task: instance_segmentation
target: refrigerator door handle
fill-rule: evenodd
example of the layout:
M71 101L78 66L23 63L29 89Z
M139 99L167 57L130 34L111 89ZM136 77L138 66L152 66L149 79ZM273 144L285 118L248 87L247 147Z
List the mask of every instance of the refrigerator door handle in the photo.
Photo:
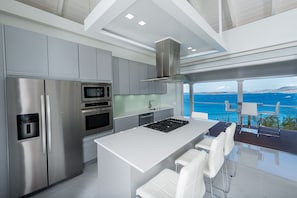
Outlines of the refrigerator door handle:
M46 105L47 121L47 132L48 138L47 136L48 140L48 152L51 152L51 137L52 139L51 134L52 136L51 129L51 113L50 100L49 95L46 95Z
M41 99L40 97L41 101L41 123L42 139L42 146L43 154L46 154L46 135L45 128L46 130L45 119L45 110L44 95L41 95Z

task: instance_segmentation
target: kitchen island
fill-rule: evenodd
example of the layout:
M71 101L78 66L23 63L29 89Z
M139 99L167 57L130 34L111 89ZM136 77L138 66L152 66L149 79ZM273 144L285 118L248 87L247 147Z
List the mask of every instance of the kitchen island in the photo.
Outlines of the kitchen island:
M136 189L147 181L163 169L168 168L174 169L174 160L180 155L188 149L194 147L192 146L202 138L204 133L208 131L208 129L215 125L218 121L208 120L198 120L188 119L189 124L183 126L168 133L165 133L142 126L104 137L95 140L97 147L98 172L100 193L99 197L118 198L116 197L126 198L135 197Z

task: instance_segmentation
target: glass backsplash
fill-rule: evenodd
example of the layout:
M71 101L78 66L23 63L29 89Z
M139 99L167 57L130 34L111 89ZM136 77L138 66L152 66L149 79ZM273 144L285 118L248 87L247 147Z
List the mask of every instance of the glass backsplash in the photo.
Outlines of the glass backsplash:
M150 95L135 95L119 96L115 96L114 99L114 112L115 116L125 113L139 111L148 109L149 105L149 101L151 100L152 108L160 107L161 100L161 96L159 95L154 94Z

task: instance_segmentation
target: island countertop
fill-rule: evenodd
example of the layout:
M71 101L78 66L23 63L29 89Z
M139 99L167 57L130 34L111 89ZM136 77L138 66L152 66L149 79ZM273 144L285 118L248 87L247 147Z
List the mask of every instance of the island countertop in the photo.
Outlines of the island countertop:
M125 162L139 171L143 173L147 171L153 167L179 149L196 138L200 135L208 131L207 130L219 122L212 120L193 119L189 119L181 118L184 120L188 120L189 124L183 126L168 133L165 133L144 127L142 126L124 131L97 139L95 141L97 144L113 154Z

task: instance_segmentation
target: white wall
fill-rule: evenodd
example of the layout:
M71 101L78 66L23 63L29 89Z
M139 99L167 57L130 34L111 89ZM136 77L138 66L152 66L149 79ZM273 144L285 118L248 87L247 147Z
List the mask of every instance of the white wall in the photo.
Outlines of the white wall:
M5 119L6 121L5 110L5 97L4 84L5 80L4 75L5 77L4 68L4 61L3 30L3 25L0 24L0 197L8 197L8 181L7 154L7 141L6 124Z
M254 22L235 28L223 32L223 38L227 46L228 52L225 53L213 54L200 57L195 57L181 60L181 73L185 74L218 70L223 69L235 68L279 62L297 60L297 28L296 24L297 12L297 8L289 11Z
M297 9L293 9L283 13L276 15L251 23L235 28L228 30L223 33L223 38L227 45L230 52L233 53L241 52L250 50L259 49L270 46L273 46L286 43L295 42L297 41L297 28L296 24L297 14Z

